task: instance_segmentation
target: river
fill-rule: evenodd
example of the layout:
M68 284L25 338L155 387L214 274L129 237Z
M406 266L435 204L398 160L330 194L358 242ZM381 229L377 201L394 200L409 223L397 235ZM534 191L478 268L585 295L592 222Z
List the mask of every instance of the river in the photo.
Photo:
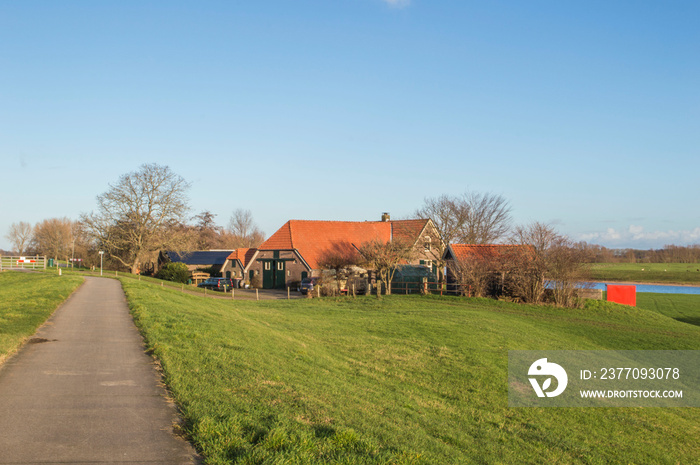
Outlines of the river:
M658 293L681 294L691 294L700 295L700 286L682 286L672 285L650 284L634 284L636 287L636 291L640 293ZM632 283L617 283L611 282L609 283L598 282L592 283L594 289L601 289L605 291L607 284L616 285L614 284L624 285L628 285Z

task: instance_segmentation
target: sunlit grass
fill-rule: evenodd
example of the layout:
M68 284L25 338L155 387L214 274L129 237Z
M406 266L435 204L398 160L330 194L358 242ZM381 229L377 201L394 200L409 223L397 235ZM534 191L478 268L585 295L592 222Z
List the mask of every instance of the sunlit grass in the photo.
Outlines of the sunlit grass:
M76 289L83 279L78 276L60 276L43 273L34 273L5 271L0 274L0 361L15 352L25 339L35 333L36 330L71 293Z
M604 464L611 463L660 464L697 463L700 459L696 438L700 432L700 413L697 409L609 408L557 409L507 408L507 351L513 349L700 349L700 329L651 311L595 301L582 310L527 306L477 299L391 296L379 301L373 298L255 302L220 301L188 295L131 280L123 280L132 310L150 348L163 364L167 382L184 414L187 432L210 464L239 463L403 463Z
M600 264L591 264L590 267L591 276L594 281L606 281L651 283L678 284L691 284L700 285L700 263L602 263Z
M695 325L700 327L700 295L676 294L644 293L639 293L637 296L637 307L654 311L679 321Z

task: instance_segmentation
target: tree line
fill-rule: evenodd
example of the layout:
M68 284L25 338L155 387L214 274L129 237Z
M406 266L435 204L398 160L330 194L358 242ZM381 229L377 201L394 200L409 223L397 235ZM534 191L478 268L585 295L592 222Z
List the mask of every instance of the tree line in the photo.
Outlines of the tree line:
M97 264L98 251L104 251L108 267L133 272L153 272L159 250L183 251L256 247L264 241L264 233L257 227L249 210L238 209L233 212L227 227L218 226L212 213L207 211L191 216L187 194L190 184L166 166L145 163L137 170L123 175L103 193L96 197L97 209L81 215L79 220L55 217L32 225L21 221L10 226L7 237L19 255L43 255L57 259L82 257L86 266ZM585 263L600 261L700 261L700 246L679 247L670 245L658 251L612 250L584 243L574 243L550 226L539 222L513 226L510 203L499 194L467 192L457 196L444 195L425 199L423 205L414 211L413 217L433 220L439 235L431 241L436 250L440 283L446 279L442 272L447 264L442 258L447 244L510 244L494 256L473 256L462 263L453 261L454 276L463 291L473 295L511 295L523 301L538 303L548 298L558 304L570 306L575 299L576 283L585 280ZM398 263L409 260L415 245L396 242L383 244L373 241L361 246L362 263L374 268L385 285L390 283ZM328 269L340 270L355 264L356 255L340 250L324 258L323 266Z
M689 246L666 245L660 249L647 249L649 250L627 248L615 249L593 244L589 244L585 242L580 242L575 245L585 253L587 261L591 263L700 263L700 244L688 245Z
M104 251L108 267L132 272L153 271L159 250L174 250L183 251L253 247L262 243L265 237L254 221L251 211L240 208L233 211L227 227L217 226L214 220L215 215L207 210L191 217L187 196L190 185L168 167L155 164L145 164L135 171L123 175L104 193L97 196L97 210L81 215L80 219L54 218L41 221L33 225L22 221L11 225L6 236L13 248L12 252L21 255L42 255L56 259L83 258L85 267L99 264L98 251Z

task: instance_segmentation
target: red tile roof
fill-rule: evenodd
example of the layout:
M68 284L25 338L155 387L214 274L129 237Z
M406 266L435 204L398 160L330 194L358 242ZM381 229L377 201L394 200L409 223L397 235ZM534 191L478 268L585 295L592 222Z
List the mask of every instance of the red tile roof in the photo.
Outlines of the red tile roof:
M428 220L370 221L363 222L290 220L260 246L259 250L292 250L296 249L312 269L318 269L320 260L324 254L333 251L340 251L346 254L355 254L357 248L366 242L373 240L379 240L386 242L400 238L415 243Z
M510 248L517 247L512 245L484 244L451 244L449 246L453 253L454 258L459 261L477 258L488 258L493 257L501 253Z
M254 254L257 250L256 248L239 248L230 254L226 259L235 260L239 260L244 268L246 267L248 263L252 258Z
M415 219L411 220L401 220L391 221L392 225L392 234L394 240L400 239L410 243L415 243L421 233L429 221L428 219Z

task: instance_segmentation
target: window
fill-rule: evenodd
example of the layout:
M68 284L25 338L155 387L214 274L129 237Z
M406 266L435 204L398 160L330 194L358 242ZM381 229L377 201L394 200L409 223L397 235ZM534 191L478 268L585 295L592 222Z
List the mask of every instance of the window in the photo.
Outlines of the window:
M271 264L268 260L267 262L264 262L264 269L267 271L271 270Z
M283 271L284 269L284 262L281 261L277 263L277 270L279 271Z
M431 237L429 236L425 236L424 239L424 249L426 252L431 250Z

